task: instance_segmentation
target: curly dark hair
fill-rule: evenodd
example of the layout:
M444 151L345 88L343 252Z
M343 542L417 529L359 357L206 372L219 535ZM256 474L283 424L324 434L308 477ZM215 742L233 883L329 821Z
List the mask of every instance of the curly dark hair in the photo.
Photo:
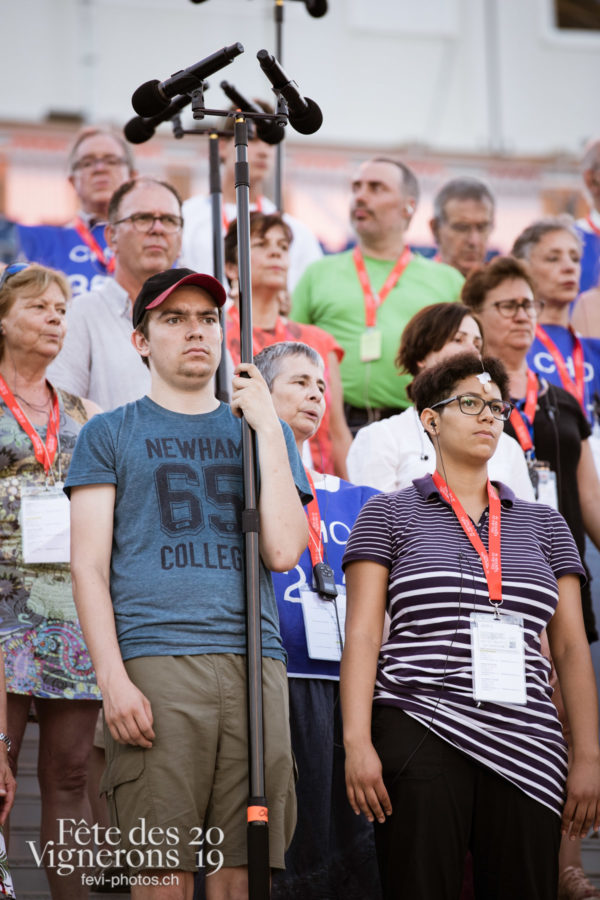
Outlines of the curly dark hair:
M452 396L459 382L473 375L479 375L484 371L489 373L492 381L499 389L503 400L510 400L509 385L509 378L501 361L493 357L485 357L481 359L470 353L464 353L452 357L424 370L416 377L411 386L411 397L419 415L426 409L431 407L435 404Z

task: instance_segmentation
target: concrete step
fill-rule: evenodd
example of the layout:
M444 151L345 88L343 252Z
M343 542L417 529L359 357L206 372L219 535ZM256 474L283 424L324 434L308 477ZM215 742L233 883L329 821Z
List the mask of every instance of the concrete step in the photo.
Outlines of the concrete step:
M17 778L17 796L39 797L39 785L36 771L30 767L20 766Z
M47 879L44 869L37 867L31 857L27 858L15 858L9 857L10 868L17 897L20 898L28 892L36 892L38 893L49 892Z
M33 841L37 847L39 843L39 827L17 826L11 823L9 848L8 853L10 860L21 858L33 858L31 852L28 842Z
M17 794L14 806L10 814L10 820L11 828L33 829L39 835L41 812L39 797L31 796L22 796L17 789Z

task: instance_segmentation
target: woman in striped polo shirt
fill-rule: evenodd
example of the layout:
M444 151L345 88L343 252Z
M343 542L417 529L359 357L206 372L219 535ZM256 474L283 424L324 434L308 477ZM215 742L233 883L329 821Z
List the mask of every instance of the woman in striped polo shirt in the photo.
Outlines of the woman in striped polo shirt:
M519 500L503 484L488 482L487 466L510 410L507 375L498 360L460 355L427 370L413 382L412 397L436 452L437 472L415 480L410 488L370 498L356 521L344 557L348 597L346 640L341 673L347 791L352 807L374 821L384 898L455 900L459 896L466 850L473 853L475 894L478 900L556 900L560 830L580 835L600 826L600 754L595 683L581 612L579 581L583 571L574 541L561 515L551 507ZM573 761L567 778L566 750L548 682L549 666L540 649L540 633L546 626L573 733ZM391 617L390 634L380 649L385 608Z

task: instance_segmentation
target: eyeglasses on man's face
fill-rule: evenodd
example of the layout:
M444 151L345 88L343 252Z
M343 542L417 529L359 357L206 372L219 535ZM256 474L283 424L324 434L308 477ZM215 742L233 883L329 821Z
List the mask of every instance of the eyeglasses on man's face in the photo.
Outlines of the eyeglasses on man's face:
M475 416L480 415L486 406L489 407L491 414L496 420L507 421L509 418L513 407L510 402L499 399L487 400L475 394L469 393L464 393L439 402L429 407L432 409L447 405L453 402L458 402L460 411L467 415Z
M470 223L464 222L446 222L447 227L457 235L469 235L473 233L479 236L486 236L491 232L493 225L492 221L487 221Z
M117 225L129 222L139 233L148 233L153 227L155 222L159 222L166 233L175 233L182 229L183 223L182 217L169 214L135 213L111 223L113 225Z
M72 163L72 171L88 171L98 166L106 168L116 168L122 166L127 166L127 159L110 154L99 156L88 155Z

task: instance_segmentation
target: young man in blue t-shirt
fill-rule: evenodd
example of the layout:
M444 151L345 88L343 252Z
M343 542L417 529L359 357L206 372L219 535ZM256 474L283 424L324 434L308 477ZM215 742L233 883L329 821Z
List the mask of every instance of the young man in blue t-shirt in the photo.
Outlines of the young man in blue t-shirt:
M260 474L260 532L266 789L270 808L270 863L280 868L295 820L293 770L289 736L284 656L269 570L284 571L294 566L307 543L308 530L300 498L309 499L309 488L290 430L278 421L266 384L254 366L242 363L235 371L231 408L214 397L211 380L219 363L221 335L217 310L225 301L224 289L213 277L173 268L147 279L133 309L133 344L150 367L151 388L147 397L92 419L81 432L65 487L71 491L73 587L78 611L103 696L107 735L107 768L103 782L114 822L119 826L125 862L133 872L158 876L160 886L138 883L136 898L191 898L193 873L202 863L202 839L210 828L224 866L207 880L208 900L244 897L247 888L246 841L247 764L243 537L241 530L243 491L240 414L256 432Z

